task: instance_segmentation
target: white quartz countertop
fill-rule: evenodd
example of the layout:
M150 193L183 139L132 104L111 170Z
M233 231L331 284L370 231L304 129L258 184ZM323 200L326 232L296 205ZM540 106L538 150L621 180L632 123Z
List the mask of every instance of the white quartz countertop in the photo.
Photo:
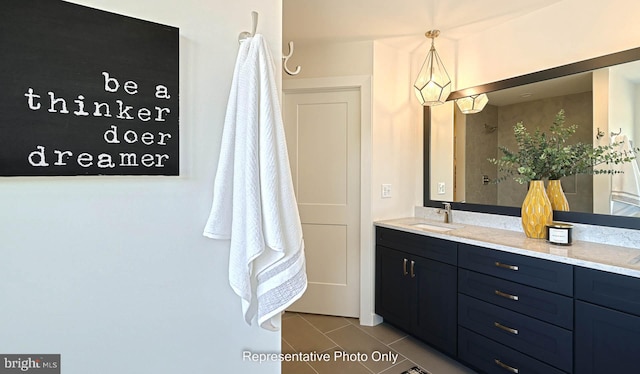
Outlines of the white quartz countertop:
M452 230L444 232L433 231L414 225L422 223L447 226L441 222L420 218L411 217L406 218L378 221L373 223L377 226L389 228L422 235L514 253L600 270L636 277L640 278L640 249L631 248L574 240L571 246L554 245L549 243L544 239L531 239L521 232L463 224L451 224Z

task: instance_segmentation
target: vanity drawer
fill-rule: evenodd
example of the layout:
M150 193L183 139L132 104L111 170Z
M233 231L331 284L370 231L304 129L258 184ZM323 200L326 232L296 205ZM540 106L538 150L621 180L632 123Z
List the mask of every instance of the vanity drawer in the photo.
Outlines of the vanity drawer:
M415 255L453 265L457 265L457 243L440 239L388 228L376 227L376 244L390 248L400 250Z
M473 298L459 293L458 300L458 321L459 325L514 349L527 354L536 359L568 372L572 371L573 351L573 336L572 332L559 327L538 320Z
M492 374L524 373L537 374L563 374L564 372L542 362L534 359L522 353L493 341L464 328L458 328L458 358L463 361L485 373Z
M484 248L465 244L458 244L458 263L460 267L497 277L569 296L573 296L573 266L552 261Z
M575 287L576 298L582 300L635 315L640 317L640 278L637 278L590 269L580 267L576 267L576 289Z
M459 269L458 276L458 291L465 294L514 311L572 330L573 326L573 299L568 297L498 278L493 277L464 269Z

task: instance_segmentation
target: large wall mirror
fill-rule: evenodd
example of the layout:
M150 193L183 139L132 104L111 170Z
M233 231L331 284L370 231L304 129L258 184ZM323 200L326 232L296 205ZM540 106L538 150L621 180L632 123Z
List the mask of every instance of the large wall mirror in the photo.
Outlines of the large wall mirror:
M452 92L449 101L474 94L487 93L490 102L480 113L463 115L455 105L439 108L425 107L424 116L425 133L424 162L424 206L440 208L445 200L453 203L454 209L516 216L520 216L520 207L526 193L526 186L511 180L494 183L499 174L496 167L486 159L502 157L498 147L502 145L514 150L513 126L521 120L529 130L549 128L560 108L565 111L566 123L578 125L578 130L570 140L577 142L591 142L595 144L608 144L618 134L625 136L640 147L640 48L634 49L463 90ZM629 206L623 209L611 204L611 175L579 175L565 178L561 181L571 208L570 212L554 212L554 220L626 228L640 229L640 207ZM439 194L430 178L431 171L443 166L438 165L439 157L433 157L438 146L432 136L432 115L437 110L453 110L453 152L454 163L451 172L452 192L447 199L439 198ZM640 191L629 191L637 195Z

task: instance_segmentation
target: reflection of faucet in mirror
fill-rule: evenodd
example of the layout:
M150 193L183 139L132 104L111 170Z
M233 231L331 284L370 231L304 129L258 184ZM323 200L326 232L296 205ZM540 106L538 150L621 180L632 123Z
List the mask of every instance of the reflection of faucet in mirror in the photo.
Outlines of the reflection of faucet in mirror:
M622 129L620 128L618 132L615 132L611 131L611 137L614 137L620 135L622 133Z

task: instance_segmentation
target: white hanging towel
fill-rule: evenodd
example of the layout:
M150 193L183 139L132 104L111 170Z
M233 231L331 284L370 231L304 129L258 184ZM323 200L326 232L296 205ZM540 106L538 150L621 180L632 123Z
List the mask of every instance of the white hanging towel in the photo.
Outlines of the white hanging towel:
M629 162L616 165L616 170L623 172L612 175L611 209L611 213L616 215L635 216L640 216L640 171L638 166L637 159ZM624 135L617 135L612 141L612 143L617 143L616 150L622 152L631 152L633 148L630 143L630 140Z
M302 229L292 182L272 57L263 36L257 34L241 43L236 63L225 119L220 157L214 184L214 194L211 212L203 233L207 237L230 241L229 281L233 291L241 297L244 317L249 325L256 315L260 327L271 330L279 329L272 319L305 293L307 282Z

